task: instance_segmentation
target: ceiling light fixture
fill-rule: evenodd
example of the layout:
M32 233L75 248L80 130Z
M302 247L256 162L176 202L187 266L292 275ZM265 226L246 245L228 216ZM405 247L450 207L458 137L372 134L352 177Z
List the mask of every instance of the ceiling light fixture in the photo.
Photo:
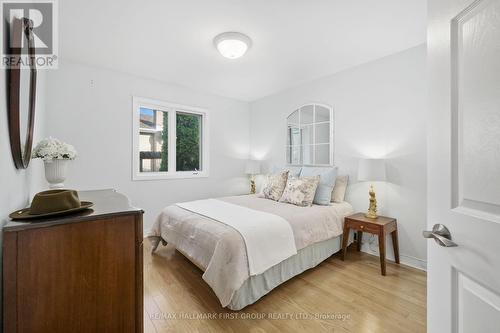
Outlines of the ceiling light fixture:
M225 32L218 35L214 38L214 44L217 49L221 54L223 56L230 59L235 59L240 57L244 55L251 46L251 39L247 36L241 33L237 32Z

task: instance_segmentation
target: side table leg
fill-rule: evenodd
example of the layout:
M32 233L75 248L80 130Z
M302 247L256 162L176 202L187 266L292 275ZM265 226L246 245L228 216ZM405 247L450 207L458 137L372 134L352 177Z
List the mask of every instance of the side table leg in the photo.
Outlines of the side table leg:
M386 253L385 248L385 235L383 231L381 231L378 236L379 246L379 252L381 268L381 273L384 277L386 274L386 266L385 257Z
M361 231L357 231L357 251L359 252L361 250L362 238L363 232Z
M342 254L341 258L344 262L345 259L347 247L349 235L350 228L344 226L343 236L342 243Z
M400 263L399 250L398 237L398 233L397 229L391 233L393 245L395 260L395 262L399 264Z

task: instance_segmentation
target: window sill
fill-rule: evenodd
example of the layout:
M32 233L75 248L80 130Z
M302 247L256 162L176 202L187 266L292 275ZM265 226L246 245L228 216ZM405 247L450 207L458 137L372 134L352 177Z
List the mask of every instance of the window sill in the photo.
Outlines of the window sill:
M143 181L156 180L179 179L205 178L209 177L209 172L186 172L166 173L153 172L149 173L133 174L133 181Z

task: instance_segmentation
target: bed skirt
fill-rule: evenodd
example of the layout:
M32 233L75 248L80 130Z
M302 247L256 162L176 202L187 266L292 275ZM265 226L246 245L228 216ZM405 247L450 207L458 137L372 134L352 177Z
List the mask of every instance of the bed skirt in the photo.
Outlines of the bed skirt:
M234 294L229 305L227 307L232 310L240 310L249 305L254 303L278 286L286 281L303 272L316 266L334 254L341 250L342 242L342 235L337 237L313 244L298 251L297 254L270 268L261 274L249 277L243 284ZM160 242L164 245L168 244L160 237L150 237L149 238L153 246L152 253L156 249ZM199 264L183 252L178 250L181 253L198 267L203 270ZM349 237L349 244L353 243L353 237L354 233L351 231Z
M341 250L342 236L316 243L299 250L297 254L270 268L261 274L253 276L246 280L242 286L235 293L228 308L234 310L240 310L249 305L254 303L275 288L286 281L303 272L316 266L337 252ZM349 239L349 243L352 243L353 233L351 233Z

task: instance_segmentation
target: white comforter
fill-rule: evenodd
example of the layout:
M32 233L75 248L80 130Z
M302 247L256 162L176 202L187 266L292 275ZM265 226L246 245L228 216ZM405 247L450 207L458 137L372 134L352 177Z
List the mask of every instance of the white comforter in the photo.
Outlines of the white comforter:
M250 275L245 243L240 233L232 227L174 205L167 207L160 213L152 229L150 236L162 239L176 246L176 248L190 258L196 265L205 270L203 278L212 288L224 307L230 303L233 295ZM254 195L220 198L219 200L249 208L277 215L288 221L293 231L294 239L297 251L312 244L341 235L344 217L352 212L352 207L349 203L333 204L329 206L323 206L301 207L257 197Z

